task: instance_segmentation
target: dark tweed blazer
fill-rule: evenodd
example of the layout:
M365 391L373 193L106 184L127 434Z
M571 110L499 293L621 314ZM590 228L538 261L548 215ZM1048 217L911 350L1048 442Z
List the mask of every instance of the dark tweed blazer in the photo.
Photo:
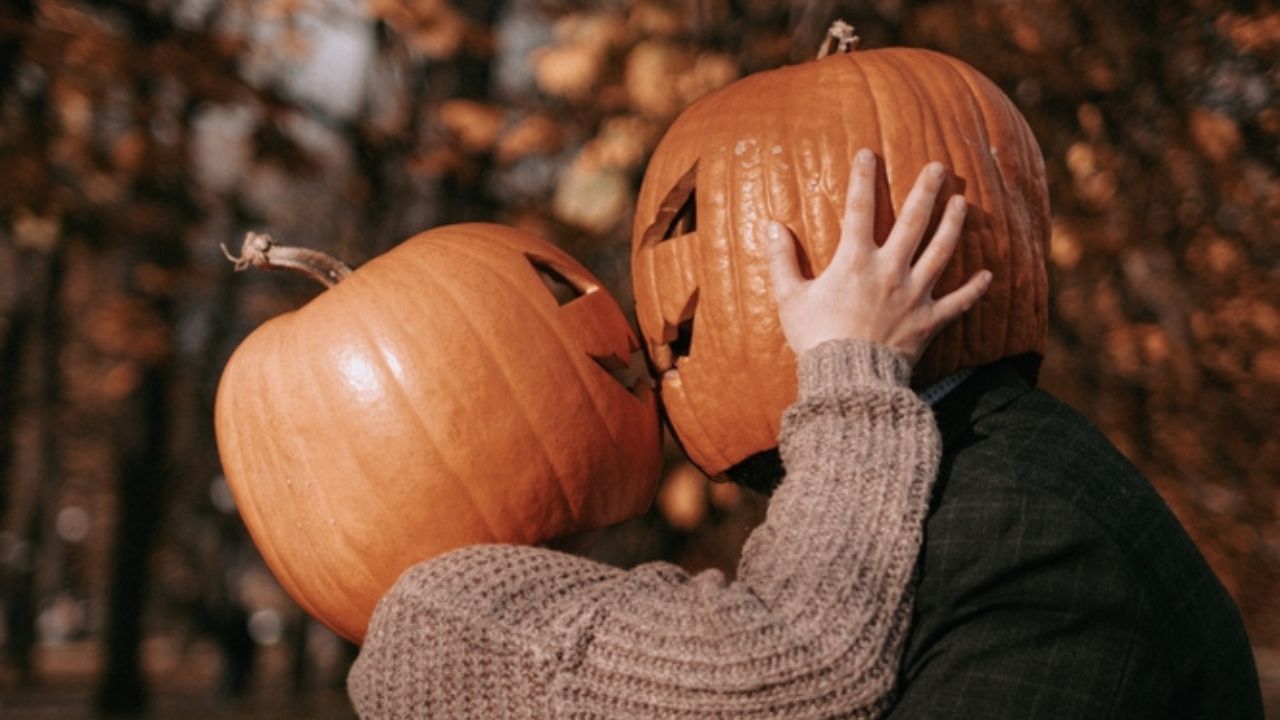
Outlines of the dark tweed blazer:
M1071 719L1138 718L1229 720L1263 718L1256 668L1237 608L1191 541L1151 485L1088 420L1041 390L1033 389L1008 360L979 370L936 408L946 448L922 550L915 614L901 671L899 697L887 718Z

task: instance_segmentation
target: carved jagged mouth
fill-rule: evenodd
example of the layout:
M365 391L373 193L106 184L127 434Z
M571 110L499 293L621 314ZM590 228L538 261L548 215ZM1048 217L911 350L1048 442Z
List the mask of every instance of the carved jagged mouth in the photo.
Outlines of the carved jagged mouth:
M696 161L674 184L659 203L652 222L642 236L639 247L643 253L652 253L650 262L659 263L659 254L667 262L675 261L697 243L698 218L697 183L698 165ZM671 305L663 300L681 300L678 294L686 291L688 287L679 281L691 279L683 275L677 275L658 283L658 293L669 293L667 298L655 297L660 309L658 314L662 322L661 331L655 343L651 338L647 344L650 367L654 375L660 378L677 371L682 359L688 357L692 350L694 320L698 303L698 288L694 286L673 320L670 316ZM672 244L659 250L664 243Z

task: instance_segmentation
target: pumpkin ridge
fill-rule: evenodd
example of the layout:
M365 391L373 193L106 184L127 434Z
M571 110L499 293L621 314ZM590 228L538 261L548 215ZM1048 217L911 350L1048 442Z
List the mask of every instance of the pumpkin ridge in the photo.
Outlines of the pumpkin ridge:
M1013 275L1018 272L1019 265L1014 261L1018 253L1019 239L1013 234L1009 214L1005 206L1008 200L996 204L1004 226L1004 236L1007 241L1008 257L1002 268L1005 276L1001 280L1008 290L1003 314L997 316L1004 318L1001 330L1001 343L998 347L1005 348L1009 347L1009 337L1013 330L1016 310L1017 294L1011 291L1014 280ZM981 122L977 123L983 136L984 144L983 150L989 153L992 146L988 121L991 117L986 99L988 95L975 86L968 74L940 57L937 62L959 77L969 92L981 115ZM991 158L994 169L1000 180L1004 198L1021 198L1021 193L1009 192L1007 180L998 158ZM982 322L968 324L979 327Z
M963 159L967 153L962 147L960 153L953 153L947 129L940 120L938 112L931 110L924 93L922 95L920 78L909 71L903 59L895 54L884 56L885 63L895 68L908 92L915 102L915 109L921 128L927 123L932 126L934 133L924 132L923 136L925 147L925 157L931 160L937 157L945 158L954 164L954 158L959 157ZM948 171L954 173L954 168L948 168ZM925 237L924 243L932 238Z
M582 364L574 361L574 354L569 348L574 343L565 341L565 336L561 329L561 323L550 322L550 315L544 306L531 300L530 304L544 321L545 326L556 338L558 342L553 343L564 358L564 364L572 367L585 391L591 386L584 375ZM615 449L622 449L624 445L615 434L594 393L587 391L586 395L590 400L592 408L600 425L604 427ZM576 526L580 524L579 510L575 508L569 495L563 486L564 473L556 471L555 476L555 483ZM497 272L493 274L499 281L520 295L521 289L506 276ZM625 469L619 464L615 463L610 469L612 479L626 476ZM462 254L477 257L467 246L458 246L458 251ZM605 372L596 362L592 361L593 372ZM602 292L603 288L598 287L592 292ZM584 351L582 355L590 358L589 354ZM605 453L612 458L615 453Z
M261 373L251 372L247 369L242 370L247 354L237 360L235 356L245 350L243 344L228 362L223 377L231 377L236 385L244 383L253 385L254 392L244 393L243 397L252 398L254 402L242 403L238 400L242 394L220 384L217 402L232 403L221 416L228 418L252 417L252 427L271 427L260 419L263 414L261 398L269 397L262 389L265 381ZM277 576L281 584L291 596L299 596L301 586L285 568L275 560L281 556L269 533L258 533L253 530L266 526L252 494L241 494L240 483L233 480L229 485L235 505L241 513L254 541L267 544L272 551L262 553L264 560L272 571L282 573ZM238 423L231 423L227 443L239 456L232 462L223 461L224 473L229 468L241 468L247 464L261 466L257 463L248 463L242 458L252 453L259 456L262 451L255 443L243 441L243 434ZM247 487L242 493L250 493ZM219 452L224 452L220 443ZM305 601L300 604L307 608Z
M676 358L671 360L671 370L675 370L676 377L680 378L681 395L686 398L685 403L686 410L697 420L699 429L703 430L704 436L708 438L717 437L708 431L707 423L699 417L694 407L702 404L692 401L689 386L684 382L685 374L680 372L680 364ZM703 295L701 289L707 281L707 267L703 260L704 253L703 248L705 242L712 242L715 236L705 237L699 233L698 240L692 247L692 252L698 259L694 265L694 277L698 279L699 296ZM704 350L703 355L708 363L720 364L722 355L717 346L716 351ZM688 357L692 357L694 350L694 338L690 338ZM707 340L703 337L698 339L699 348L707 346ZM699 164L699 182L703 181L703 165ZM732 210L726 204L722 208L722 213L731 214ZM700 196L705 201L710 202L710 198L706 193ZM653 274L657 277L657 263L653 263ZM719 341L719 337L713 337L713 341ZM707 443L713 446L717 443Z
M957 159L972 166L973 177L968 179L974 186L974 194L979 198L992 197L984 170L986 161L984 156L991 141L973 93L960 91L955 87L944 84L941 89L941 96L946 98L952 106L960 105L967 111L980 135L977 139L982 145L976 152L964 146L955 154L948 140L949 135L940 121L936 112L928 113L943 144L945 156L954 166L949 170L954 173ZM978 322L954 323L935 338L926 349L932 359L920 369L925 373L949 374L958 369L970 349L975 346L970 338L985 336L980 330L983 318L978 318ZM958 265L961 271L968 273L973 267L984 268L984 242L961 242L965 248L962 255L953 257L948 266ZM924 62L936 66L928 69L937 70L940 65L943 72L956 73L955 69L943 59L925 52L922 56ZM921 74L926 95L937 87L937 78L926 72ZM910 90L924 108L929 106L922 100L914 82ZM895 57L892 61L903 72L903 60ZM976 265L969 265L968 259L977 254ZM956 282L963 285L964 277Z
M254 426L270 427L274 430L263 444L251 442L248 447L259 449L258 457L266 456L268 460L256 465L260 467L273 467L278 464L269 458L274 455L288 455L279 445L276 438L291 437L297 432L292 412L269 413L265 404L260 400L252 404L267 421L255 422ZM267 562L274 572L279 571L280 582L289 591L291 596L304 598L300 604L309 611L313 608L304 589L308 588L313 584L301 580L287 569L288 563L282 563L277 559L287 556L280 552L273 533L264 531L271 525L260 513L255 513L259 527L264 529L260 534L273 551L263 554L271 559ZM272 396L271 388L291 385L288 379L279 376L286 373L279 363L271 363L266 366L260 364L248 375L257 381L256 392L251 396L255 398L266 398ZM268 338L278 345L285 344L289 339L292 323L284 322L275 325L276 334ZM317 548L308 534L305 539L307 552L312 553ZM276 492L272 496L272 500L279 502L283 499ZM292 489L294 481L291 477L284 487ZM247 503L255 509L259 507L259 502ZM305 467L308 471L310 461L308 457ZM287 502L292 511L293 502Z
M744 299L746 295L742 288L742 275L750 271L755 263L739 261L739 254L748 254L745 242L741 243L727 243L729 250L729 266L733 278L731 316L736 317L742 316L741 308L745 306ZM740 170L747 170L747 153L755 151L755 169L763 176L763 159L760 152L759 138L754 138L746 141L740 140L733 152L736 159L729 164L730 170L731 187L741 188L759 186L759 181L746 186L741 185L737 182ZM736 334L741 353L740 357L755 358L756 354L752 352L752 342L754 335L751 328L738 325ZM748 213L739 214L743 200L735 204L730 204L727 210L730 220L730 227L741 227L734 221L742 217L748 217ZM751 403L752 413L767 426L771 424L761 404ZM758 236L757 226L763 219L758 217L751 218L751 236ZM745 199L749 196L744 190L734 194ZM745 201L758 206L757 197ZM737 154L737 147L743 147L743 154ZM725 357L722 353L717 358ZM731 374L725 377L736 377Z
M909 142L891 142L896 151L895 155L907 155L917 159L922 155L925 161L936 159L929 124L939 133L943 131L936 121L937 113L928 113L926 104L920 98L918 74L904 69L897 59L897 53L887 50L875 57L879 62L863 69L871 77L875 77L886 87L898 87L901 91L886 95L886 99L891 100L890 115L894 118L905 118L909 110L915 117L897 122L890 127L901 128L900 136L909 137ZM892 183L892 187L901 193L902 201L898 204L890 198L890 207L893 211L893 224L897 225L897 217L909 196L919 170L914 168L907 168L910 177L898 178L905 182ZM893 227L887 227L883 237L886 242ZM890 167L897 168L897 164L890 164L886 159L886 178Z
M1029 178L1036 178L1039 182L1036 188L1044 187L1047 191L1035 194L1039 201L1031 216L1039 233L1039 240L1030 244L1033 257L1032 266L1036 271L1037 279L1043 278L1043 282L1036 282L1035 300L1037 329L1036 349L1041 351L1047 335L1049 319L1048 276L1045 255L1049 250L1051 217L1043 157L1038 154L1028 160L1031 172L1027 174ZM1031 129L1025 119L1020 118L1019 133L1024 146L1038 147ZM1034 185L1030 179L1023 179L1023 187Z
M397 394L397 404L402 406L414 419L422 435L430 445L439 462L449 473L451 484L465 488L463 492L477 517L492 537L499 538L492 520L485 515L480 504L472 494L470 486L463 480L465 475L452 464L448 453L442 449L442 442L415 402L401 392ZM380 345L366 323L356 322L357 330L371 346L378 348L377 358L379 370L393 378L395 374L389 366ZM385 299L388 291L379 283L368 283L370 293L375 297ZM417 333L402 333L413 341L417 338ZM383 307L395 308L395 302L382 302ZM388 316L394 317L394 311L389 311ZM381 313L373 316L380 317Z
M813 238L822 236L824 229L831 227L823 218L832 208L828 198L822 192L810 192L807 187L801 186L801 178L818 176L822 175L820 167L815 167L815 158L822 153L801 151L799 161L800 171L796 174L795 179L800 209L799 223L801 231L798 235L804 251L808 258L810 275L817 276L818 251ZM812 149L804 143L812 142L812 137L806 133L798 133L795 123L785 123L788 147L798 147ZM839 227L840 211L835 211L835 226ZM779 334L781 335L780 324L776 324ZM782 341L785 347L785 336ZM808 243L808 247L804 247L804 243ZM776 301L774 307L776 312Z
M924 133L926 147L924 156L929 159L938 158L944 159L952 166L947 169L954 177L957 160L967 163L971 155L969 149L962 142L958 152L953 152L951 137L935 109L931 108L927 98L933 84L927 73L912 73L905 60L898 53L884 55L886 64L893 66L903 80L902 85L906 87L916 104L917 114L921 127L927 122L932 127L935 138L928 132ZM944 331L933 339L925 349L934 349L932 354L935 358L942 357L934 363L946 366L954 365L960 362L963 351L958 347L959 343L948 342ZM959 259L961 267L965 267L964 256L954 257L947 265L953 265ZM975 183L982 183L981 163L979 161ZM932 236L926 235L921 244L921 252L932 240ZM940 156L934 153L932 146L935 139L941 146ZM966 104L972 113L971 101L965 96ZM947 198L941 198L942 203L946 203ZM950 93L946 97L952 99ZM955 89L949 89L953 94ZM982 243L977 243L980 249Z
M773 147L761 147L761 180L758 195L765 214L760 219L762 228L755 236L759 239L763 234L763 225L772 220L782 223L789 233L793 223L789 216L798 204L798 188L791 164L780 151L782 147L775 136ZM764 290L755 297L763 296L770 301L764 304L768 311L759 312L750 326L754 331L750 334L754 357L766 367L777 364L786 345L777 318L777 306L772 300L772 281L767 252L758 240L757 284ZM762 418L761 432L767 449L775 444L778 430L764 403L754 403L756 413ZM790 139L791 132L788 122L775 127L774 132ZM768 379L768 389L761 389L767 394L774 394L773 387L779 384L782 376L775 376ZM800 257L813 257L801 245L797 252L803 273L804 261ZM796 198L789 197L789 193L796 193Z
M525 300L544 321L544 327L557 337L557 342L553 343L565 358L561 364L573 367L585 394L590 398L593 409L597 407L597 399L588 391L589 385L582 381L582 375L572 358L567 343L563 342L563 337L557 330L556 324L546 320L550 315L535 302L528 300L521 288L510 280L504 273L496 271L489 263L481 262L474 266L485 271L489 277L514 291L515 295ZM585 515L589 515L591 508L586 505L586 498L581 507L577 506L563 484L564 478L568 476L554 461L555 454L547 446L527 412L521 412L526 424L548 460L556 488L563 501L569 518L580 528L580 519ZM481 248L469 244L458 243L447 246L450 250L472 258L487 259ZM488 350L487 354L495 360L495 366L499 367L511 387L510 375L505 366L496 361L497 355L483 333L476 334ZM609 437L615 448L620 446L616 437L609 433ZM612 470L621 474L621 465L615 465ZM597 409L597 417L603 421L603 417ZM525 251L512 249L523 256ZM533 265L523 264L534 272Z
M685 408L683 415L692 419L704 438L712 437L707 431L707 424L698 412L699 403L689 401L689 392L683 382L683 378L680 378L680 392L686 401L680 404ZM732 464L720 450L718 444L711 442L698 443L697 448L701 453L712 455L710 459L715 461L718 466L728 469ZM695 462L700 469L704 469L702 465ZM685 454L690 454L687 448Z
M892 164L889 157L889 150L884 140L884 124L879 102L866 69L854 57L853 53L841 56L861 77L865 91L865 98L870 101L872 113L875 119L876 147L880 149L881 159L887 181ZM891 221L896 221L896 217L891 200L888 204ZM843 201L840 207L839 216L843 217ZM873 237L877 231L873 227ZM847 127L845 133L849 135Z
M1018 165L1015 180L1021 180L1017 185L1023 197L1028 200L1034 198L1038 200L1034 208L1027 203L1028 234L1037 233L1038 239L1019 245L1019 249L1030 255L1027 263L1035 276L1030 279L1034 284L1033 316L1037 332L1036 337L1028 337L1035 351L1041 349L1048 322L1047 298L1048 282L1043 245L1050 237L1044 225L1052 215L1048 206L1047 190L1044 194L1033 192L1036 187L1044 187L1043 157L1038 152L1029 156L1019 153L1015 155ZM1012 127L1016 128L1017 142L1023 147L1039 148L1025 119L1011 102L1005 109ZM1028 178L1038 178L1041 184L1036 186ZM1040 282L1040 275L1045 275Z
M794 172L789 158L778 157L786 153L776 153L771 148L769 156L773 162L769 174L769 180L764 183L764 199L770 217L793 227L793 222L787 216L793 213L797 214L799 223L804 224L804 205L799 199L799 178ZM766 340L773 341L771 347L766 348L765 354L775 365L789 351L779 322L768 323L768 332L762 333ZM794 126L790 123L784 123L778 129L784 143L776 148L793 148ZM767 306L771 308L773 317L777 317L777 307L772 298L772 275L766 274L769 290L766 294L770 301ZM766 425L772 432L775 441L781 425L776 425L766 412ZM780 378L775 375L770 381L776 386ZM797 197L786 197L793 191ZM808 253L812 268L812 253ZM783 206L780 210L777 205Z
M728 263L724 264L730 278L730 303L723 314L731 318L741 318L740 308L742 304L742 291L739 275L739 249L736 242L725 242L724 246L728 256ZM724 202L723 210L726 227L739 228L737 221L737 206L731 201ZM739 324L732 324L732 338L742 351L746 351L746 329ZM722 346L717 346L716 352L703 351L705 363L723 364L722 357L729 357ZM736 187L733 183L737 177L735 160L728 160L724 165L731 187ZM716 424L716 437L722 437L724 430L723 425ZM689 348L689 358L694 350L694 343L690 337ZM706 268L700 257L699 252L699 268ZM722 376L728 378L736 377L731 372ZM700 347L708 344L701 341ZM750 355L739 355L739 357L750 357ZM698 243L699 251L702 243Z
M310 532L291 534L291 543L300 540L305 552L300 552L295 548L294 552L285 552L275 549L269 554L273 561L271 565L273 572L281 572L283 585L285 577L293 590L291 596L301 598L300 604L310 613L317 609L310 599L312 591L318 584L345 598L352 597L345 584L337 581L337 576L327 561L321 563L322 578L306 577L303 582L286 568L290 564L278 560L295 553L315 557L320 546ZM309 391L324 397L314 382L296 383L291 376L318 377L313 368L304 369L287 367L285 363L274 362L258 365L259 388L271 388L303 386L303 392ZM273 422L262 425L277 429L272 435L278 438L300 436L299 428L294 412L266 413ZM272 338L277 346L296 347L296 322L287 322L276 326L277 335ZM273 500L287 502L291 520L296 522L296 477L285 483L285 495L274 494ZM314 478L314 463L309 453L300 453L302 475ZM290 457L296 457L289 450L272 440L271 445L273 453ZM254 397L269 398L276 393L264 391ZM276 534L271 532L263 532L264 539L273 540ZM277 467L279 463L272 461L266 467ZM264 520L261 527L266 528L272 524ZM266 405L259 401L257 405L265 411ZM267 543L274 548L281 547L273 542ZM291 357L295 354L285 352L283 357ZM294 314L287 319L296 320L298 316ZM311 358L310 354L300 353L304 357Z
M257 412L253 426L271 427L277 431L263 444L252 442L240 444L242 448L246 446L259 460L252 464L257 467L272 467L277 464L271 460L272 456L285 453L278 446L275 438L287 436L290 431L289 427L281 428L280 424L292 425L292 414L287 412L278 414L268 412L264 403L258 401L251 404ZM275 559L283 557L272 533L263 531L261 534L273 551L263 555L272 558L272 562L280 567L282 585L293 590L292 595L306 595L300 591L308 585L285 569L286 563L280 563ZM264 398L271 396L270 388L275 387L279 380L274 378L268 382L268 372L275 376L278 365L273 363L271 368L256 367L248 376L256 380L256 391L251 397ZM258 528L266 528L270 526L262 514L254 512ZM279 495L273 492L272 499L277 502L281 501ZM251 502L246 504L257 510L259 503ZM276 331L282 331L285 327L277 326ZM308 551L315 547L308 543ZM253 479L247 479L248 483L253 484ZM259 422L257 418L266 418Z
M357 603L363 592L359 589L378 585L380 580L365 562L356 562L354 568L345 563L336 563L326 554L325 561L319 564L324 573L324 584L336 594ZM318 359L327 357L326 353L296 352L300 345L311 345L299 341L299 336L312 341L312 336L303 335L301 323L292 323L284 340L295 352L284 352L284 357L305 358L308 369L304 376L311 378L325 376L316 366ZM313 382L306 382L301 392L308 393L316 400L308 404L319 409L326 425L339 424L343 413L334 406L335 397ZM334 302L336 287L316 298L334 306L339 320L332 324L336 327L350 328L353 324L361 327L360 317L352 318L346 304ZM360 469L356 476L363 480L379 475L366 473L361 448L355 446L351 433L338 433L342 438L345 454ZM326 551L333 547L327 541L319 539L312 533L308 533L309 556L316 557L315 548ZM315 461L310 453L301 452L307 477L313 478L326 474L315 470ZM344 285L368 284L363 276L353 275L342 281ZM317 495L328 500L328 493L308 493L308 501L314 504ZM351 630L359 636L363 636L365 627L356 627ZM345 609L338 614L344 622L350 611ZM349 574L360 573L360 581L355 583ZM360 612L371 613L372 607L360 608ZM334 507L333 502L326 502L326 511ZM380 490L376 485L369 489L375 494ZM277 364L279 369L284 370L284 364ZM308 583L313 587L318 583Z
M416 280L427 280L440 290L440 295L452 306L466 331L472 335L486 351L483 355L492 366L496 367L510 391L509 396L519 408L518 415L541 451L546 462L556 476L558 486L561 469L556 466L551 453L536 430L525 409L514 391L515 386L508 371L495 357L492 346L485 338L485 334L479 331L448 283L441 281L430 263L414 258L414 262L419 272L413 274ZM494 523L482 510L483 504L478 501L470 484L458 476L458 485L491 536L499 542L512 540L496 531ZM458 244L436 243L442 249L456 249ZM570 517L576 517L570 507Z
M979 136L973 140L981 146L974 150L966 148L958 155L947 154L954 166L957 160L971 166L972 176L966 179L978 201L970 212L957 251L943 273L958 265L963 272L986 267L984 235L976 225L979 212L986 212L981 200L999 196L993 192L986 173L988 149L992 143L976 99L967 84L961 83L964 90L947 83L941 83L940 93L953 111L960 105L966 112ZM990 314L983 314L981 301L970 313L971 317L964 323L954 323L939 334L926 349L917 368L916 380L925 382L957 371L978 344L973 339L987 336L981 329L992 321ZM920 51L920 61L925 67L921 73L926 91L933 91L938 84L937 73L956 75L957 71L946 60L926 51ZM940 278L939 287L946 287ZM964 279L956 281L961 285ZM970 241L976 236L978 241Z

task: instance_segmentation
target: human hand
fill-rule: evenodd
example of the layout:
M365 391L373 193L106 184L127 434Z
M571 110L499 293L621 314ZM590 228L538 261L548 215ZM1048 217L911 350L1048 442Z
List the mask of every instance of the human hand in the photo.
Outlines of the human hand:
M956 249L967 207L962 195L951 196L936 232L916 263L911 263L927 228L946 171L940 163L931 163L922 170L883 246L877 247L873 238L875 211L874 189L876 157L865 148L856 155L851 173L839 241L830 265L815 280L805 280L798 266L794 236L780 223L772 220L766 229L771 280L784 336L797 357L818 344L833 339L861 339L883 344L905 356L913 367L935 334L974 305L990 285L991 273L985 270L974 275L963 286L936 300L932 298L932 289Z

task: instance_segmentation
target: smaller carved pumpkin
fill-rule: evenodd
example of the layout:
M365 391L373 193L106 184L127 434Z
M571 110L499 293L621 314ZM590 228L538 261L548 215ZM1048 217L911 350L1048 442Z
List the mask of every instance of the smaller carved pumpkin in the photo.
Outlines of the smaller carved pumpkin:
M312 615L348 639L360 641L377 600L410 565L456 547L487 542L532 544L618 522L646 511L656 491L660 465L660 438L655 396L644 382L625 388L609 371L626 366L637 343L615 301L590 273L561 250L524 232L495 225L472 224L443 227L414 237L345 277L299 310L270 320L249 336L231 357L220 383L216 405L216 431L223 467L241 515L268 565L292 597Z

